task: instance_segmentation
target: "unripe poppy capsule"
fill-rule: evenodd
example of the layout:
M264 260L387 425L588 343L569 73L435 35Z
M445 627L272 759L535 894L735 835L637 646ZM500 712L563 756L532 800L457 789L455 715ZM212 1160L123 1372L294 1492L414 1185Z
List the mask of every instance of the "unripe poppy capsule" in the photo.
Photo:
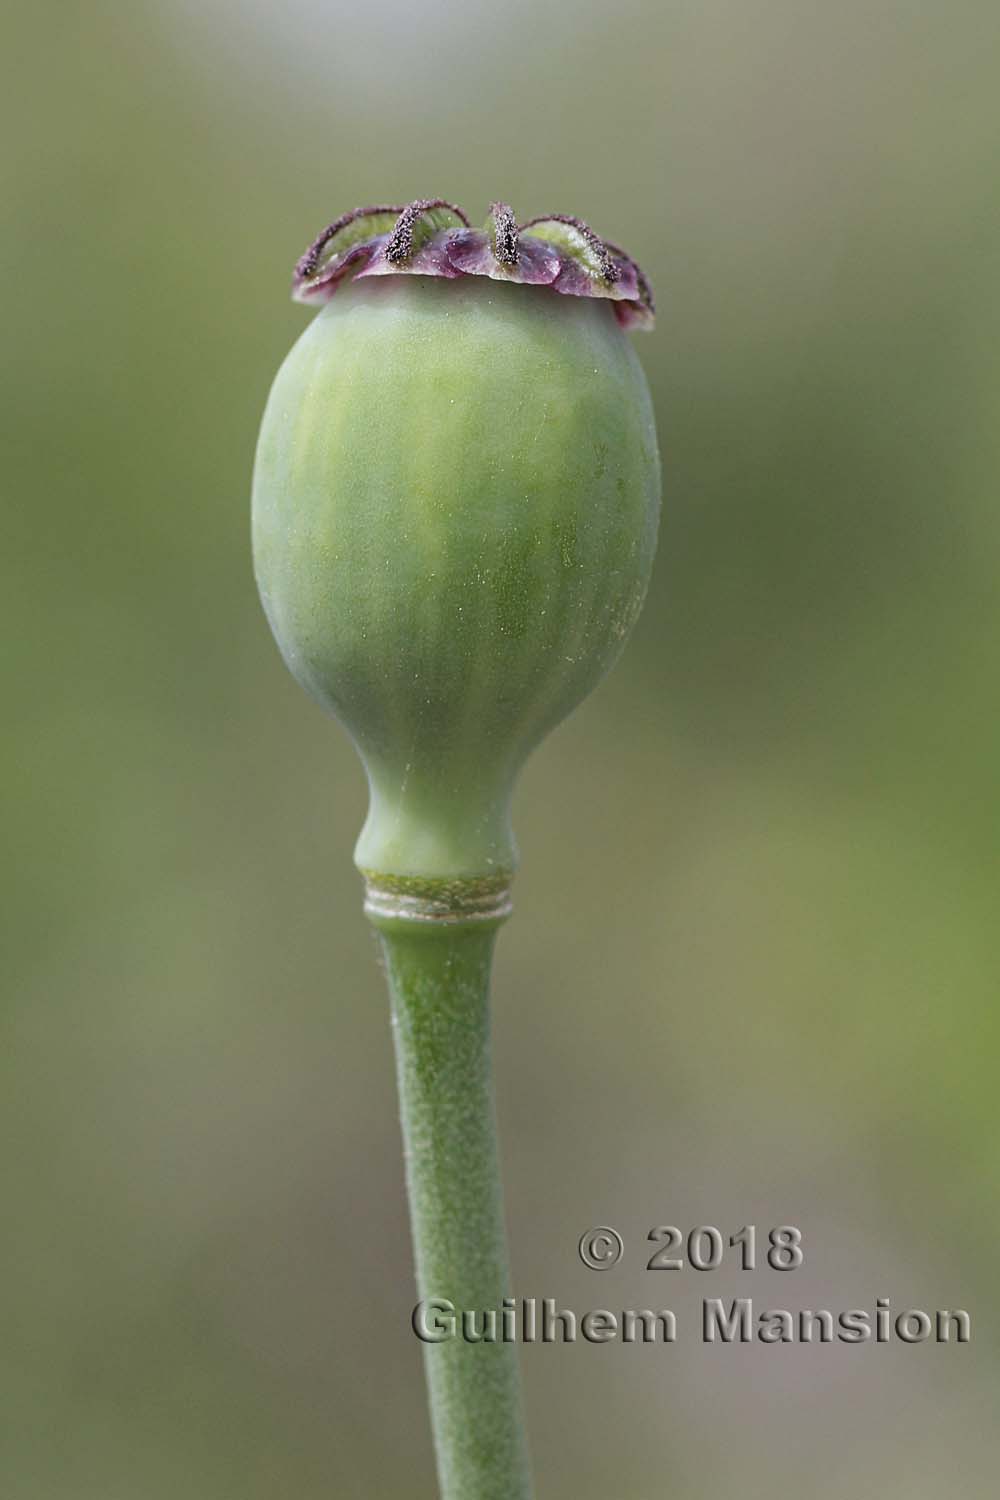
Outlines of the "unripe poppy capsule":
M284 658L300 683L347 727L365 763L372 801L355 856L369 883L369 909L375 918L502 916L516 854L508 813L515 776L535 744L587 694L618 656L642 606L655 547L659 502L659 466L650 392L625 330L652 322L650 288L633 262L576 220L556 217L518 227L508 207L496 203L484 230L473 230L453 205L426 200L401 208L359 210L328 227L296 267L295 296L323 306L277 374L264 414L254 476L254 553L261 598Z

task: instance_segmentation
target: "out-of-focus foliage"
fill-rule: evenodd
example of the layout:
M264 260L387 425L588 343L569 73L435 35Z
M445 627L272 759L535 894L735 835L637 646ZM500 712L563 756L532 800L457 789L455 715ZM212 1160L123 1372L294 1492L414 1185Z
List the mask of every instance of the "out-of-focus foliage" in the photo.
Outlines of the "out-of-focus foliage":
M0 1490L14 1500L317 1500L434 1494L416 1344L385 1000L350 860L365 792L350 746L293 685L273 649L251 583L246 506L253 444L268 381L305 317L286 298L292 261L323 222L356 203L441 193L470 207L506 197L521 215L577 211L640 259L660 294L658 331L638 344L655 389L665 464L665 521L653 592L633 646L609 683L536 757L520 793L518 913L502 940L496 988L499 1085L517 1291L578 1308L675 1306L683 1328L678 1346L527 1349L524 1362L541 1493L550 1500L750 1494L984 1496L995 1493L998 1180L1000 809L998 422L997 10L988 4L670 3L325 5L99 3L17 11L5 35L2 331L5 891L0 1278ZM967 1306L976 1330L971 1347L703 1348L696 1301L752 1294L760 1307ZM649 1226L797 1222L809 1252L801 1273L645 1273ZM576 1239L597 1222L622 1230L627 1259L603 1278L578 1265Z

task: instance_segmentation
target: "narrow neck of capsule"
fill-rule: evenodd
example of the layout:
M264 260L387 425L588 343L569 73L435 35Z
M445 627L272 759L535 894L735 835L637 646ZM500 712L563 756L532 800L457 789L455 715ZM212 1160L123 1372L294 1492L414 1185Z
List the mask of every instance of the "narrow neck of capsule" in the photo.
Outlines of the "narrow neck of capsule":
M450 757L421 746L404 765L386 764L364 756L370 795L368 814L355 850L355 862L367 881L383 890L472 909L483 895L508 885L517 856L509 817L514 770L508 765L484 764L481 756Z

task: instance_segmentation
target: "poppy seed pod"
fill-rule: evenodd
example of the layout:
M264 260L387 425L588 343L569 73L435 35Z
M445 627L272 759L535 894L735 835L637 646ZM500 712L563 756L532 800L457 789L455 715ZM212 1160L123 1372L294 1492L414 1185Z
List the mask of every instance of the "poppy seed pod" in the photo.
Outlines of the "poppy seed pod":
M557 216L518 226L509 208L497 203L480 232L452 204L424 199L407 207L357 210L326 229L296 268L294 296L322 306L276 376L263 419L254 475L253 528L257 580L268 619L286 662L301 684L345 725L365 762L372 800L355 856L369 883L369 910L387 920L420 914L501 916L515 855L508 810L516 774L531 750L594 686L620 653L642 605L655 548L659 503L659 465L650 392L626 331L653 321L650 288L632 260L574 219Z

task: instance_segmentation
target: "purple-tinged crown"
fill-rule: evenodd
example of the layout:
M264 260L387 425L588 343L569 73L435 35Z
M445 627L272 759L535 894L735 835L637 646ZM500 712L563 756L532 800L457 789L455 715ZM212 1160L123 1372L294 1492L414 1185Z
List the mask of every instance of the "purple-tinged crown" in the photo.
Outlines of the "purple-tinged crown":
M652 289L638 265L621 249L599 238L582 220L566 215L550 215L518 226L510 207L496 201L482 230L473 229L462 209L443 200L417 200L407 205L360 208L346 214L325 228L296 265L292 297L303 303L326 302L344 281L371 276L411 274L454 278L465 275L484 275L496 280L546 286L563 294L610 299L616 316L624 327L652 328L655 315Z

